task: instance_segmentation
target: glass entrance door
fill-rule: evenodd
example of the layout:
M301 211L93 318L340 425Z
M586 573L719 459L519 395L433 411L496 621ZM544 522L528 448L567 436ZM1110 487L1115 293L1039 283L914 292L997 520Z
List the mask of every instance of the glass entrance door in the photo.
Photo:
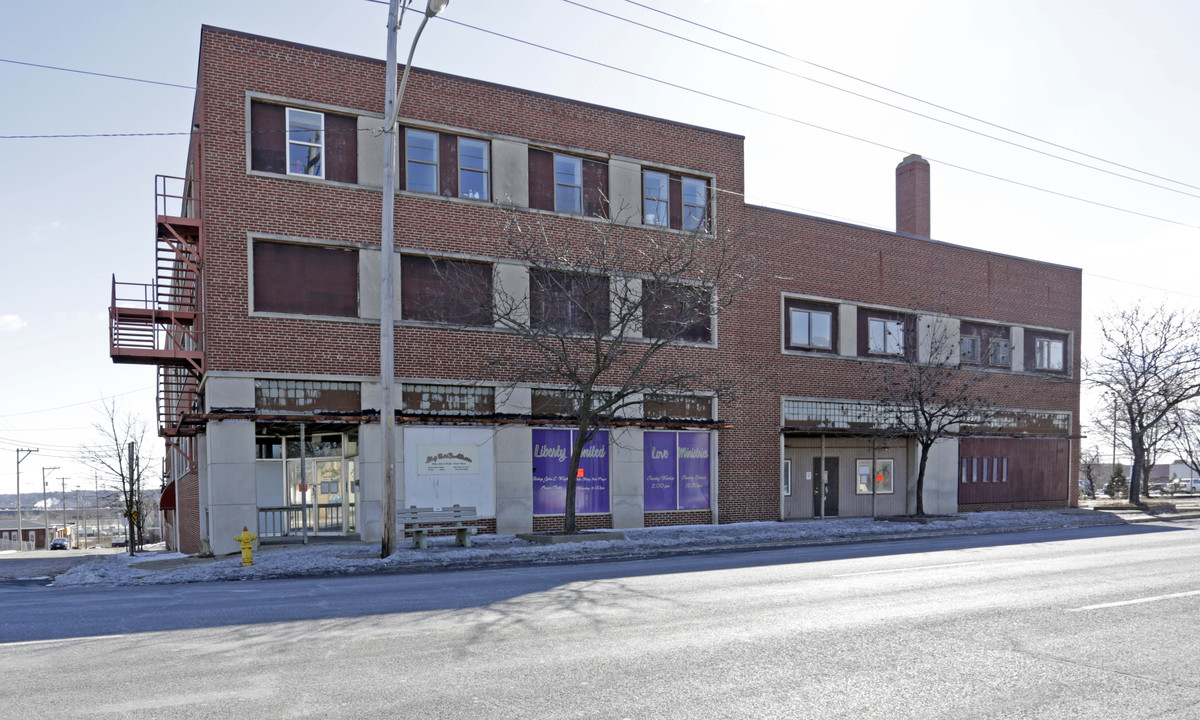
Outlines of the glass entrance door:
M352 489L347 481L345 469L346 460L340 458L310 458L305 460L304 485L301 484L300 459L288 459L287 464L287 502L291 509L289 520L289 526L293 532L300 532L305 526L311 534L345 534L354 530Z

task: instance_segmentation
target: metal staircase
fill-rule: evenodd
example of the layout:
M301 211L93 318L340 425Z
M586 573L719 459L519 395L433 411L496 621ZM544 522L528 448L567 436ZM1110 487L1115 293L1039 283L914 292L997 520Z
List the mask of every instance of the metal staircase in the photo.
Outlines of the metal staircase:
M155 277L152 283L122 283L113 278L110 312L110 356L115 363L148 364L158 366L157 399L159 434L167 438L195 434L196 428L186 422L187 416L199 412L199 385L205 369L202 302L203 222L200 216L199 184L189 179L161 175L156 177L156 228ZM177 203L179 208L178 214L168 214L168 206ZM176 194L168 189L176 187L182 188Z

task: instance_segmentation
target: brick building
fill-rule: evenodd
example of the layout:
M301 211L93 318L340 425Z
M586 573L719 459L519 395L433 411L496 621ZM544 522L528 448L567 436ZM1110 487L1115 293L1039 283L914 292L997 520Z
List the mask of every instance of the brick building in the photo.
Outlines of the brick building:
M450 324L426 309L458 302L458 292L430 265L442 258L491 288L527 298L531 314L554 312L555 302L528 267L508 256L496 230L514 213L558 232L589 232L620 208L634 209L619 224L645 234L733 233L762 269L737 303L668 351L675 362L741 371L754 390L729 396L646 397L643 411L594 439L579 511L584 528L912 513L919 452L911 438L889 435L875 380L882 370L922 361L976 376L1003 412L972 436L941 440L928 457L925 510L1067 506L1076 500L1081 271L930 240L929 164L913 155L897 167L897 232L887 232L743 203L743 140L740 136L439 73L413 70L402 107L396 228L396 454L398 506L474 505L494 531L507 533L560 527L563 490L556 457L571 437L545 412L561 389L480 374L476 360L514 341L487 316ZM158 366L160 432L168 443L167 538L184 551L234 552L243 525L266 537L310 532L378 539L382 531L379 347L382 139L370 131L381 124L385 67L378 61L205 26L202 35L192 140L184 178L159 183L157 279L147 286L113 282L112 359ZM945 354L930 350L933 336L946 340Z

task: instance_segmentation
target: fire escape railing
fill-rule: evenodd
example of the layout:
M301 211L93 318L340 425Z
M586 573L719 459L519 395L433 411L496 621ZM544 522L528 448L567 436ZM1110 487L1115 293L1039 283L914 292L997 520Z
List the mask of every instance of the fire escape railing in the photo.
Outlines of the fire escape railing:
M185 423L186 416L196 412L199 404L199 385L204 372L204 346L201 277L203 262L203 225L200 215L199 184L192 179L158 175L155 179L156 240L154 281L150 283L118 282L114 275L110 308L110 354L114 362L157 365L157 402L159 433L167 438L195 433Z

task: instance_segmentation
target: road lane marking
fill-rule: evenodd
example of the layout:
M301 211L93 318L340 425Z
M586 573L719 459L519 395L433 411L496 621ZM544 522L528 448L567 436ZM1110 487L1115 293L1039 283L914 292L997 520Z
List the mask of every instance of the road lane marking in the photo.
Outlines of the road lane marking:
M1122 601L1092 605L1076 608L1068 609L1069 612L1076 612L1115 607L1138 604L1176 598L1200 595L1200 590L1176 593Z
M127 637L123 635L102 635L99 636L68 637L26 641L8 642L9 643L0 642L0 646L7 648L14 647L60 643L114 639Z
M982 564L982 561L973 561L969 562L955 563L913 567L871 571L847 574L835 575L834 578L841 578L871 575L912 571L966 566L973 565Z

